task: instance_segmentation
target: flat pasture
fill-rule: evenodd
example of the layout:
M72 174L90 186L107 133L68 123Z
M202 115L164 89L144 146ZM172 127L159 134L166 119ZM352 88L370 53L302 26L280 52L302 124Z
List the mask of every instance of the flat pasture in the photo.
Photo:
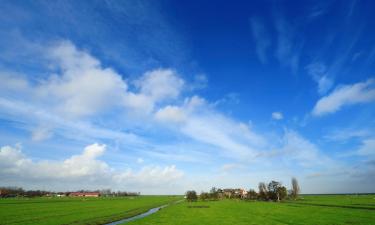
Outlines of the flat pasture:
M201 201L190 203L186 202L172 205L148 217L129 223L129 225L149 225L154 224L177 225L198 225L202 224L209 225L219 225L217 224L229 225L233 224L240 225L258 224L261 225L268 224L272 225L277 224L323 224L331 225L340 224L375 224L375 195L306 195L295 201L287 201L278 203L274 202L232 200L210 201Z
M172 202L182 198L183 197L159 196L138 196L140 197L90 198L58 197L50 198L45 197L39 198L8 198L0 199L0 224L7 224L11 225L15 224L22 225L44 224L48 225L59 224L103 224L129 217L145 212L152 208Z

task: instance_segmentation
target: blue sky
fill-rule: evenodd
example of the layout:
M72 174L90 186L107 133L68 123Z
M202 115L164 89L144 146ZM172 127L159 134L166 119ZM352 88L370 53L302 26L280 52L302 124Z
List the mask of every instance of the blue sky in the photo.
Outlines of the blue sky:
M183 193L188 189L207 190L212 186L254 188L262 181L279 180L288 187L292 176L297 178L304 193L374 192L375 158L375 31L375 20L372 10L375 6L372 1L240 1L185 1L3 1L0 8L0 184L54 190L64 190L108 188L154 194Z

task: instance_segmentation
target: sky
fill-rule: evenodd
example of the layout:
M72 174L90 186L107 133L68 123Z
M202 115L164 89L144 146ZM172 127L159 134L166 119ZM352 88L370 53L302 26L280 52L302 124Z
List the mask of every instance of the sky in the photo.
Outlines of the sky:
M59 191L109 188L113 190L136 191L145 194L183 194L186 190L207 191L212 187L256 189L259 182L279 181L289 189L291 177L297 177L303 193L344 193L375 192L375 45L375 1L216 1L141 1L33 1L1 1L0 11L0 185Z

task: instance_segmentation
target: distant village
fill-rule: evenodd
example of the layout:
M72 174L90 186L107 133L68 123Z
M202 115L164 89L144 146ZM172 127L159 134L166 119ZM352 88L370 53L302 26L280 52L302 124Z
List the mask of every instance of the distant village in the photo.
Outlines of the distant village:
M132 196L136 196L140 195L140 192L136 192L118 191L114 192L109 189L99 190L94 191L84 190L69 192L55 192L39 190L24 190L23 188L15 187L0 187L0 198L23 197L78 197L113 197Z

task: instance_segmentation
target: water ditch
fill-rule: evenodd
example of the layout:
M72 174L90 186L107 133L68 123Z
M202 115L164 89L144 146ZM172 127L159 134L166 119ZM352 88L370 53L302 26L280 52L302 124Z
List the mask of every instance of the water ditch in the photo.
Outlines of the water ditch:
M185 200L180 200L169 204L168 204L153 208L144 213L138 214L138 215L123 219L109 223L105 224L106 225L117 225L125 223L139 219L146 217L157 212L161 209L166 207L172 204L176 204L181 202Z

